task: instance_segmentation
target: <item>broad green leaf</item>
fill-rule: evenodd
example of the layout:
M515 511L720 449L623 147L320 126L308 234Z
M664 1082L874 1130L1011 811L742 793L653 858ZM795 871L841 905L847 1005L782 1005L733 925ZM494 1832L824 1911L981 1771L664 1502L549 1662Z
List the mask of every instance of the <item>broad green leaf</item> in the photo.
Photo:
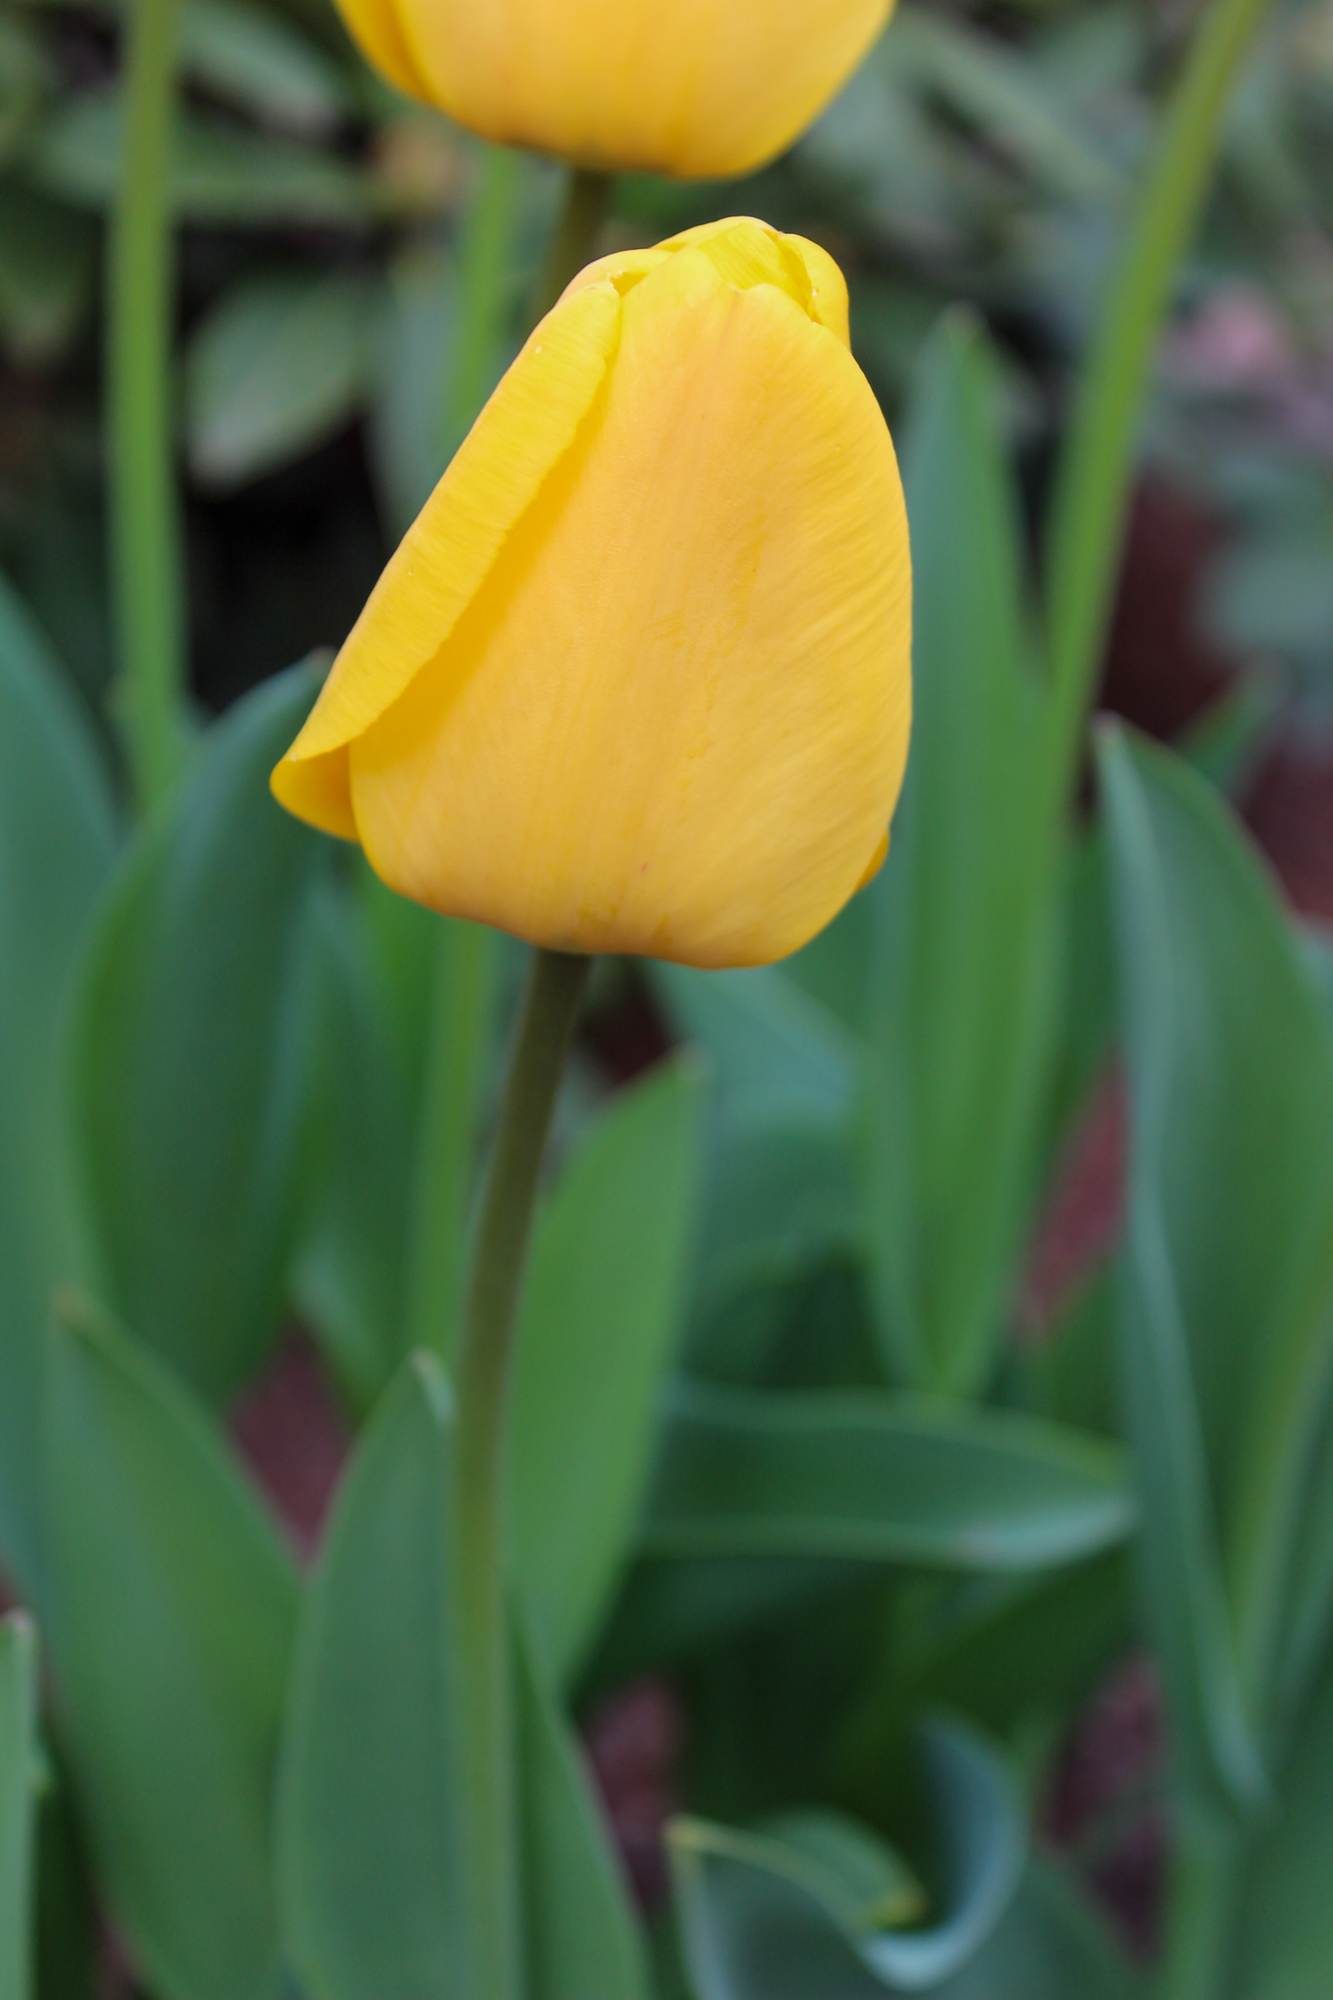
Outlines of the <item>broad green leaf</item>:
M416 1130L410 1083L399 1053L355 899L324 883L315 900L311 933L315 990L315 1026L309 1127L304 1144L304 1189L293 1262L293 1291L298 1308L308 1318L345 1394L355 1407L368 1410L404 1356L405 1230Z
M32 1948L37 1774L38 1770L36 1645L33 1627L24 1614L15 1612L0 1621L0 2000L29 2000L32 1992Z
M681 1383L669 1406L662 1450L640 1537L644 1551L685 1557L755 1555L810 1556L982 1570L1026 1569L1070 1561L1118 1542L1129 1532L1135 1514L1119 1454L1106 1444L1016 1415L870 1391L762 1392Z
M904 468L914 561L914 731L908 774L885 868L869 891L879 940L870 1029L873 1048L868 1101L868 1231L885 1351L900 1378L912 1386L974 1390L993 1365L1020 1253L1035 1123L1048 1056L1057 852L1041 779L1045 710L1022 599L1023 560L1018 506L999 433L993 363L978 331L956 315L946 319L923 360L907 423Z
M1068 1876L1050 1861L1034 1859L1008 1911L982 1949L953 1977L934 1990L938 2000L1131 2000L1141 1987L1110 1938L1103 1923Z
M2 1560L36 1604L42 1601L37 1447L42 1364L52 1283L73 1273L73 1254L68 1161L62 1141L60 1034L73 969L115 850L114 818L107 779L90 730L47 643L10 587L0 577L0 1105L0 1532Z
M311 272L245 279L216 303L194 329L185 357L185 406L188 449L192 471L202 484L221 489L236 487L307 452L350 421L361 397L366 362L369 297L364 281L354 274Z
M532 1636L518 1633L519 1768L522 1774L526 1911L531 2000L649 2000L650 1988L642 1936L585 1762Z
M1326 1664L1321 1683L1290 1745L1279 1781L1276 1805L1238 1861L1234 1905L1233 1981L1227 1992L1237 2000L1308 2000L1333 1988L1333 1900L1328 1893L1333 1870L1333 1673Z
M299 728L318 682L310 667L297 667L249 695L209 732L202 755L165 812L145 826L114 884L81 982L72 1053L77 1134L89 1222L105 1295L138 1336L164 1351L207 1395L234 1390L264 1353L279 1318L294 1214L306 1053L307 984L298 976L310 887L325 843L278 808L268 792L268 774Z
M594 1659L596 1686L614 1691L642 1675L702 1652L718 1642L802 1606L816 1606L858 1578L861 1565L818 1557L794 1558L752 1556L739 1558L711 1557L697 1559L647 1558L634 1563L618 1596L611 1621Z
M1262 1795L1261 1757L1288 1642L1292 1567L1324 1410L1333 1319L1333 1036L1276 895L1240 829L1211 788L1168 753L1107 731L1099 760L1115 877L1132 1127L1124 1338L1131 1429L1146 1517L1154 1524L1142 1551L1154 1636L1166 1670L1178 1737L1192 1784L1247 1803Z
M304 1609L284 1726L278 1801L278 1881L286 1952L310 2000L469 2000L460 1841L452 1776L455 1760L448 1619L451 1402L437 1363L418 1354L405 1363L376 1409L341 1488Z
M742 1833L692 1820L676 1821L669 1840L687 1962L700 2000L802 2000L836 1993L840 2000L878 2000L883 1994L937 1990L983 1948L1012 1902L1023 1868L1027 1841L1021 1801L1007 1767L981 1739L959 1724L936 1722L923 1729L922 1740L944 1886L944 1908L931 1924L909 1931L866 1924L864 1898L866 1836L851 1880L844 1840L841 1880L829 1881L834 1862L828 1843L816 1860L805 1840L789 1843L772 1833Z
M698 1043L709 1055L725 1118L731 1123L772 1116L776 1110L835 1120L845 1117L851 1105L859 1058L857 1043L832 1014L800 990L779 967L709 974L654 961L649 970L675 1025L685 1039Z
M186 111L179 121L169 192L178 219L209 224L366 226L375 218L371 184L354 166L329 152ZM78 206L100 209L108 207L115 189L121 150L121 98L113 86L69 100L48 121L32 146L31 165L40 186Z
M564 1679L578 1666L634 1539L635 1524L651 1465L662 1383L672 1364L684 1300L688 1253L698 1191L701 1080L693 1064L674 1060L611 1101L567 1168L537 1230L520 1326L511 1435L512 1497L516 1560L538 1633L558 1676Z
M441 244L412 244L401 250L388 266L384 296L371 357L373 398L370 412L369 437L377 489L390 528L398 534L407 530L449 464L443 411L458 327L458 273L454 257Z
M333 131L350 107L351 94L345 74L329 56L275 13L237 0L187 0L180 18L179 53L183 69L216 96L257 117L262 123L316 137Z
M67 1297L60 1306L49 1367L48 1487L54 1610L49 1630L62 1723L109 1905L152 1989L168 2000L267 2000L277 1975L277 1927L271 1886L270 1801L281 1709L296 1619L298 1587L291 1561L260 1502L201 1410L168 1372L91 1307Z

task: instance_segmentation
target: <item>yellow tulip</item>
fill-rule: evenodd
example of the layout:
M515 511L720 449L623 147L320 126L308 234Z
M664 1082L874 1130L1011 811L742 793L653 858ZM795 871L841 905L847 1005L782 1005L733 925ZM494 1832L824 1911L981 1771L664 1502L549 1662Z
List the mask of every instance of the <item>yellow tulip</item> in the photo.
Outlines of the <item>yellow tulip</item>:
M642 169L688 178L743 174L779 153L812 121L865 54L887 20L893 0L338 0L347 24L372 63L405 92L439 106L463 125L497 141L542 149L593 167Z
M905 764L910 718L910 567L905 509L892 442L873 394L848 349L846 288L834 262L812 243L739 219L588 266L532 335L392 559L340 653L308 722L272 778L277 799L312 824L357 841L388 885L414 900L564 951L637 953L708 967L762 964L786 955L821 930L880 863Z

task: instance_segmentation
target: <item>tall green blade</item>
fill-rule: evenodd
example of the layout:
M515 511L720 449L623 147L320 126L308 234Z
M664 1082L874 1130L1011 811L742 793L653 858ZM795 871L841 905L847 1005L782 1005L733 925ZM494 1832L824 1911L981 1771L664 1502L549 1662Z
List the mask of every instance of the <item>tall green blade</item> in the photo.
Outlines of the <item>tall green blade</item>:
M0 1622L0 2000L31 2000L37 1761L37 1693L36 1644L33 1626L23 1613L12 1613Z

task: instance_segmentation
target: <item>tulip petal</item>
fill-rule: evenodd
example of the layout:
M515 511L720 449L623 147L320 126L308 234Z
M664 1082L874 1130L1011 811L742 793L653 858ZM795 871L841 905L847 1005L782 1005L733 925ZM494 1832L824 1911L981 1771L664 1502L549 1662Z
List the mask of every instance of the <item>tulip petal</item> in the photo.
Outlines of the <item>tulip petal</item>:
M336 0L339 10L348 29L370 62L407 95L430 102L431 93L418 70L393 0Z
M822 108L867 51L889 15L892 0L683 0L489 0L398 0L415 61L439 104L466 125L497 141L537 147L589 165L644 169L687 178L742 174L782 151Z
M274 769L270 779L271 790L280 804L300 819L326 833L354 842L358 837L351 799L349 753L345 744L325 754L296 761L289 755Z
M373 866L403 894L558 948L646 953L704 966L760 964L795 950L835 915L876 859L902 778L910 715L910 571L904 506L892 445L874 397L843 343L772 283L735 290L703 248L688 247L655 266L623 299L621 343L595 415L514 531L450 642L350 752L356 825Z
M324 755L351 741L390 706L439 652L520 520L571 445L596 396L618 343L621 305L613 286L594 286L554 310L535 330L387 566L335 663L315 708L284 762L300 762Z

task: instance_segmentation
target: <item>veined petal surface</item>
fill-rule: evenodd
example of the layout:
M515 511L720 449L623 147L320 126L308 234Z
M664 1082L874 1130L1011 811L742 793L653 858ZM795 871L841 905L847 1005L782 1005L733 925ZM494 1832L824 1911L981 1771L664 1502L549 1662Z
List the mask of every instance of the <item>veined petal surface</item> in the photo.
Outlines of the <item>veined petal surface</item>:
M783 150L824 106L866 52L889 16L892 0L693 0L530 0L394 0L414 69L426 80L431 97L462 123L497 141L536 147L591 165L656 171L688 178L742 174Z
M861 881L880 847L901 780L909 728L910 574L906 522L893 448L873 395L842 341L776 284L730 285L703 246L691 245L656 265L618 301L620 341L589 419L505 538L474 597L396 701L350 744L351 797L358 833L373 864L392 886L418 900L562 949L630 951L712 966L764 963L796 948L829 921ZM408 606L399 614L419 647L431 621ZM567 302L605 294L597 284Z

